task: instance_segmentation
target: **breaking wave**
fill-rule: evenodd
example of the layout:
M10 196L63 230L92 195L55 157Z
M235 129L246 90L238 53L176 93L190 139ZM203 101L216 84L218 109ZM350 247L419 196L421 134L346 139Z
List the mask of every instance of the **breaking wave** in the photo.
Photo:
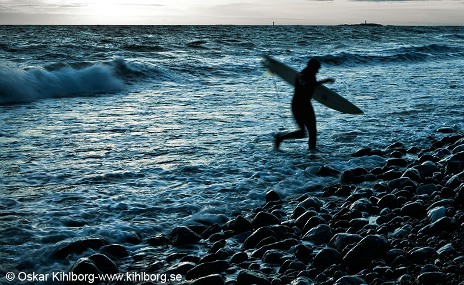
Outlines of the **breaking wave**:
M155 67L136 63L130 63L122 59L116 59L109 62L96 62L55 63L42 67L36 67L24 69L14 66L6 64L0 64L0 104L7 104L31 102L41 99L50 98L77 97L82 96L94 96L104 94L113 94L123 90L126 82L139 79L155 76L158 71Z
M464 50L460 48L443 45L431 44L429 45L405 47L383 51L382 54L371 54L342 52L335 55L328 55L316 57L323 63L331 65L350 65L365 64L388 63L397 63L420 62L430 60L437 58L455 57L464 55Z

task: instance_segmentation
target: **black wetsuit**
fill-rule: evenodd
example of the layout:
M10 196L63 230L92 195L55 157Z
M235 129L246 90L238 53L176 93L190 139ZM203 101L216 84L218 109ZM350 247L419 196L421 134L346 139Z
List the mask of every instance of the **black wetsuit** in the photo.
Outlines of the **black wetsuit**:
M299 75L295 81L295 86L294 95L292 101L292 111L295 119L300 129L302 139L305 135L305 127L309 134L309 138L308 145L310 149L314 149L316 146L316 138L317 134L316 123L316 119L313 107L312 106L311 101L315 88L318 84L315 74L308 74L303 72L299 74Z
M307 128L309 135L308 143L309 149L315 149L316 145L316 137L317 135L315 114L311 103L311 99L315 89L320 83L316 79L316 75L309 72L305 69L297 77L295 81L295 88L291 106L293 115L299 127L299 130L278 136L276 140L277 148L281 141L288 139L293 139L304 138Z

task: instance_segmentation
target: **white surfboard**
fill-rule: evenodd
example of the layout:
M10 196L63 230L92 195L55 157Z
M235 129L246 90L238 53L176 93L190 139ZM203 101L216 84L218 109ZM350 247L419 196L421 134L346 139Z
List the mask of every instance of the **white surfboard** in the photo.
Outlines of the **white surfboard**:
M313 96L314 99L328 107L343 113L354 114L361 114L364 112L353 104L332 90L320 84L315 90ZM297 71L281 62L266 55L264 55L264 65L270 72L279 76L285 81L293 86L294 86L296 77L297 77L298 73Z

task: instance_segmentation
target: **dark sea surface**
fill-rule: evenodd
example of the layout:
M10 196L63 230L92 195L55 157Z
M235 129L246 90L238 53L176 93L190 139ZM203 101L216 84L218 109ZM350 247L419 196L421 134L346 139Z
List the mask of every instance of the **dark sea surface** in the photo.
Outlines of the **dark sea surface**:
M341 171L348 168L381 166L385 159L378 156L352 158L351 154L362 147L383 148L396 141L412 146L428 144L432 138L442 136L436 130L444 127L461 132L464 128L464 27L409 27L356 25L352 26L0 26L0 273L21 271L45 273L66 270L79 256L57 261L49 256L57 243L77 238L100 237L112 243L124 243L137 237L142 241L130 247L132 256L145 251L147 237L168 232L175 225L228 217L262 205L266 192L272 189L284 195L297 195L305 191L319 191L324 184L336 182L334 178L320 177L315 173L323 164ZM273 150L273 134L295 128L290 109L292 88L278 78L266 75L262 62L262 54L268 54L300 70L312 56L323 62L318 78L334 77L337 81L330 87L362 109L365 115L349 115L340 113L314 102L318 124L318 151L308 153L306 140L285 141L279 152Z

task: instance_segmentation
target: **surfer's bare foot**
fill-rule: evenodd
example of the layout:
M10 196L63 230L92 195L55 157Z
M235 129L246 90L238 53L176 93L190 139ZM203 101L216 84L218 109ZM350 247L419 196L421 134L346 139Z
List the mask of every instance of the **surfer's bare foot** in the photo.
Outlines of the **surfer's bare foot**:
M308 147L309 151L314 152L316 152L316 146L314 145L309 144Z

